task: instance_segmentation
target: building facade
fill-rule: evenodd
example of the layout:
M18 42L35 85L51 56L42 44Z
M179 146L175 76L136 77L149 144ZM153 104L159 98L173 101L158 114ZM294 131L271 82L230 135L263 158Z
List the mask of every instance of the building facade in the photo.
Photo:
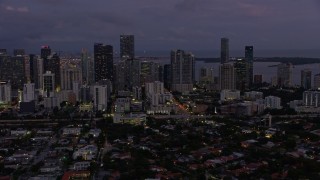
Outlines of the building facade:
M172 91L185 92L191 91L193 87L193 83L194 63L195 59L193 54L189 53L186 53L182 50L175 50L171 51L171 89Z
M101 80L108 79L112 81L113 81L113 47L110 45L106 45L99 43L95 43L94 46L94 60L95 78L95 82L97 82Z

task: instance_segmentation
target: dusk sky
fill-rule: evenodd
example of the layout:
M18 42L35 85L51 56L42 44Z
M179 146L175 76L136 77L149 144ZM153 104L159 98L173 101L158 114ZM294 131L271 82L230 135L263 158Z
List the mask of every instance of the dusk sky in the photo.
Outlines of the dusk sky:
M218 50L220 46L220 37L226 37L230 38L230 49L237 50L243 50L245 45L254 45L256 49L278 49L282 50L295 49L320 49L320 0L0 0L0 48L6 48L10 51L14 48L24 48L29 52L39 53L40 46L45 44L49 45L54 49L76 52L83 48L92 49L95 41L113 45L115 50L119 50L119 34L135 34L136 50L168 50L178 48L189 50Z

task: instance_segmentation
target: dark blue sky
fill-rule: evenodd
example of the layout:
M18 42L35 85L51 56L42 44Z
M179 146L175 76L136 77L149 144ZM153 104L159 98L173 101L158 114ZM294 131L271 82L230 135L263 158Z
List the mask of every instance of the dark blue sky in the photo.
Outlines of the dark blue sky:
M39 52L40 45L49 44L53 49L72 52L79 51L82 47L92 49L94 41L114 45L115 49L119 50L119 34L134 34L136 39L136 50L168 50L176 48L191 50L216 50L220 48L220 37L230 37L230 48L236 50L243 50L245 45L254 45L256 49L279 49L283 50L292 49L320 49L320 0L0 0L0 48L6 48L10 50L14 48L24 48L29 52Z

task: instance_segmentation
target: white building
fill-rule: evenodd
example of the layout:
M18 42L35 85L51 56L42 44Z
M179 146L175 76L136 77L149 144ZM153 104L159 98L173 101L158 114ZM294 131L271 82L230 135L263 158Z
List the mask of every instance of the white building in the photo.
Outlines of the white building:
M165 104L168 101L172 100L173 97L171 93L167 92L164 92L164 83L157 81L150 83L146 83L146 95L149 101L149 105L152 106L157 106Z
M23 102L30 102L35 100L35 84L33 83L26 83L28 84L24 84L23 91Z
M96 110L98 110L102 111L107 109L108 98L107 96L108 92L108 88L107 85L96 85L94 86L93 87L93 94L94 106Z
M10 84L2 83L0 81L0 102L7 102L5 103L11 102L11 86Z
M281 104L281 98L274 96L267 96L269 97L265 97L265 106L266 108L275 109L282 109Z
M159 81L157 81L150 83L146 83L145 86L145 90L147 95L150 94L163 94L164 92L164 83Z
M303 93L303 104L304 106L315 107L320 107L320 91L306 91L304 92Z
M238 90L222 90L220 93L220 100L223 101L229 101L236 100L240 99L240 91Z

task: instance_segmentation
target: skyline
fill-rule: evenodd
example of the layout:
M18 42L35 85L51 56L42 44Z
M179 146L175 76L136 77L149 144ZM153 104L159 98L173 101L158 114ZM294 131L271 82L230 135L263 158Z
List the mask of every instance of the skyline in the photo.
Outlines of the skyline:
M320 12L320 3L315 0L301 1L294 1L284 0L280 2L274 0L266 2L247 0L240 2L233 0L224 1L198 0L172 0L165 3L152 0L138 0L133 2L126 0L105 2L100 0L94 2L74 1L31 0L26 2L4 0L0 2L0 22L0 33L4 35L0 39L0 47L9 49L22 48L31 53L38 53L40 45L49 45L54 49L70 52L78 52L83 48L93 49L93 44L99 42L112 45L118 50L119 44L119 38L121 34L135 34L136 51L164 51L174 49L186 49L192 51L200 51L218 50L220 45L220 38L227 36L230 40L230 56L233 51L244 49L244 46L253 45L258 52L264 50L290 50L294 49L315 50L320 49L320 39L317 35L320 29L318 24ZM212 52L212 56L218 56Z

